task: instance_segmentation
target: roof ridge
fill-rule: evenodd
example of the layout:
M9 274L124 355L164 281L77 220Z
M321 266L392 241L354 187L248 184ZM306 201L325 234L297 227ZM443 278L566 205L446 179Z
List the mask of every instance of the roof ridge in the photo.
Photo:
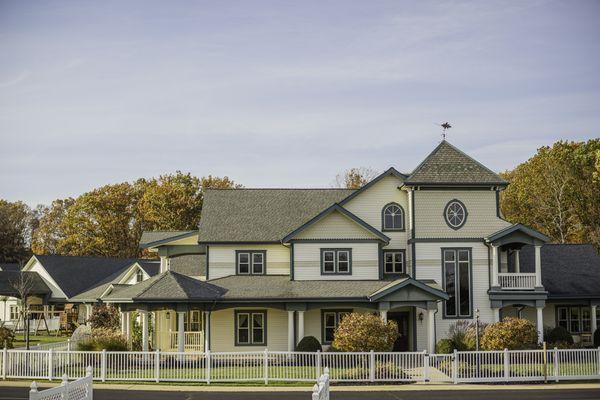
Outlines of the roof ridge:
M72 255L50 254L33 254L34 257L53 257L74 258L90 258L106 260L116 260L131 261L135 261L139 259L134 258L109 257L99 256L82 256Z
M166 272L172 273L170 274L175 277L179 288L187 294L187 292L181 285L177 278L180 277L189 281L190 280L194 282L194 283L198 283L203 284L203 283L207 283L209 284L204 286L204 287L209 290L217 294L220 294L219 290L218 290L212 287L217 285L210 284L210 283L199 280L187 275L179 273L170 270Z
M273 187L266 187L264 188L208 188L204 190L209 191L246 191L257 190L255 191L264 190L332 190L336 190L355 191L360 189L344 188L295 188Z
M156 279L152 282L144 289L142 291L138 293L136 297L140 297L142 295L146 292L153 286L158 282L162 280L167 274L167 273L171 271L166 271L164 272L154 276L158 278ZM140 282L141 283L146 282L147 280ZM155 277L150 277L149 280Z

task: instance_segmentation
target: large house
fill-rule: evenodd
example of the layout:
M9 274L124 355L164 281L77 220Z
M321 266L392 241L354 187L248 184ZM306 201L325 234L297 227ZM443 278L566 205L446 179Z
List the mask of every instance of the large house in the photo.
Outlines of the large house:
M591 245L548 244L548 237L524 225L511 223L502 218L498 197L509 182L444 140L408 175L390 168L360 189L240 189L206 190L199 230L180 232L146 232L140 245L161 259L149 272L139 260L89 283L89 275L80 276L86 289L62 294L40 268L38 272L52 290L49 302L61 296L63 302L91 305L99 303L113 304L121 308L123 333L131 336L132 312L136 312L142 327L143 348L226 351L268 350L292 350L303 337L311 335L328 346L340 321L349 312L377 313L382 319L397 321L400 337L394 351L434 350L436 342L447 334L449 326L460 320L494 322L508 315L531 319L536 325L542 342L544 327L564 326L580 340L588 341L597 327L600 299L600 258ZM30 262L24 269L31 271L44 262Z

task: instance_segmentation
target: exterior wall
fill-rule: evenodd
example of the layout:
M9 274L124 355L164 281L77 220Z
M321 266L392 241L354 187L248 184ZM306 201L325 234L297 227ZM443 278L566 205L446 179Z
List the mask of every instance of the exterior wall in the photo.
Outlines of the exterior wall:
M294 280L348 280L355 279L360 280L379 279L379 249L378 242L359 243L347 242L323 242L319 243L294 243ZM321 275L321 248L351 248L352 252L351 275Z
M416 190L415 195L415 238L481 238L511 225L509 223L497 217L496 210L496 191L488 190ZM464 225L458 230L454 230L447 225L443 214L446 204L453 199L458 199L464 204L467 210L467 219Z
M376 236L347 217L336 211L335 211L325 217L307 228L294 237L294 239L371 239L376 238Z
M288 321L288 312L283 310L268 308L262 308L252 307L250 308L226 309L212 312L210 327L210 339L211 351L261 351L267 348L273 351L287 351ZM267 346L235 346L235 335L234 310L266 310L267 314Z
M170 347L170 331L177 331L177 315L175 311L159 311L155 312L154 347L163 350L168 350Z
M289 266L290 262L290 249L282 245L274 244L269 244L243 245L209 245L209 251L208 270L209 280L236 274L236 250L266 250L266 273L277 275L288 275L290 270Z
M0 301L0 321L4 322L11 321L10 316L10 307L12 306L16 306L17 304L17 299L12 297L4 297L2 301Z
M417 258L416 263L416 279L432 279L442 285L442 267L441 254L442 248L472 248L472 310L479 309L481 322L488 323L493 322L493 315L488 294L489 284L488 248L481 242L459 242L441 243L416 243ZM447 335L448 329L458 319L443 319L443 303L439 302L435 319L436 331L436 342ZM417 319L417 350L427 349L427 334L426 311L417 309L417 315L422 311L425 317L422 322ZM466 320L474 321L474 317Z
M385 205L393 202L399 204L404 209L405 215L405 231L385 231L384 234L390 238L390 243L383 249L406 249L410 231L409 222L411 213L410 211L408 195L406 191L397 189L403 181L393 176L387 176L354 198L344 205L345 208L378 230L382 230L382 211ZM409 255L407 251L407 265L410 265Z
M322 344L323 340L322 333L322 311L328 309L327 307L322 309L314 309L308 310L304 312L304 321L305 331L304 329L305 336L313 336ZM375 311L370 309L346 307L341 306L339 307L333 307L329 308L335 310L348 309L358 313L371 313ZM325 351L331 346L328 345L323 345ZM298 337L297 339L298 343L302 338Z

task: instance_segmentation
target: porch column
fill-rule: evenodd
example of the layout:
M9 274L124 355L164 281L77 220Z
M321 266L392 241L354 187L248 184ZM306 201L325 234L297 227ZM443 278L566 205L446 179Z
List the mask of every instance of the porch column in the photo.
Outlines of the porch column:
M288 311L288 346L287 350L290 352L294 351L294 311Z
M141 317L142 327L142 351L149 351L149 346L148 325L148 314L147 310L139 310L139 313Z
M592 335L594 334L597 329L597 320L596 315L597 309L597 305L591 305L591 325Z
M168 271L170 269L169 266L170 263L168 257L164 256L160 256L160 273Z
M516 250L515 251L515 271L516 273L520 273L520 250L518 249Z
M500 308L492 308L493 312L493 322L499 322L500 320Z
M128 345L132 344L131 343L131 313L128 311L123 313L124 314L125 330L124 335L127 340Z
M536 307L537 313L537 319L536 323L538 335L538 343L542 343L543 341L543 307Z
M127 322L126 317L127 319L127 313L122 311L120 312L121 326L121 334L124 336L126 336L127 332Z
M178 348L178 352L184 352L185 335L184 328L184 320L185 312L177 312L178 320L178 335L177 339Z
M429 309L428 311L427 309L428 327L428 344L427 349L429 353L435 353L436 336L435 329L435 310L431 309Z
M383 322L387 324L387 312L389 311L385 310L380 310L380 316Z
M204 338L205 343L204 344L204 351L210 350L210 337L211 327L210 323L211 319L211 312L209 311L205 311L204 314L205 325Z
M298 342L302 340L303 339L305 334L304 331L304 311L300 311L302 310L298 311Z
M86 322L87 324L87 320L91 317L92 313L92 304L85 304L86 314Z
M492 287L497 287L499 286L498 275L498 247L493 245L492 246Z
M536 287L542 287L541 266L541 247L543 246L537 245L535 247L535 265L536 283Z

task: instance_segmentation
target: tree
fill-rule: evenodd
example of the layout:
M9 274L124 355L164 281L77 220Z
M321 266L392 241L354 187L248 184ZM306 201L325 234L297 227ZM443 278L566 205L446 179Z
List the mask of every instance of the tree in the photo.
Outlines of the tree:
M358 168L351 168L336 176L334 185L335 187L353 189L358 189L365 185L377 176L378 172L368 167L360 167Z
M23 322L24 337L26 345L26 349L29 350L29 333L30 329L29 324L29 298L32 294L33 284L34 286L33 277L30 273L20 271L17 277L9 281L9 285L14 291L17 302L17 307L19 311L20 318Z
M26 260L31 255L29 248L32 227L34 223L32 209L22 202L10 202L0 199L0 262L21 262Z
M33 232L31 248L34 254L57 254L58 248L58 243L66 236L61 227L61 223L65 217L69 208L72 206L75 200L72 198L54 200L50 206L38 206L39 223L37 227Z
M392 321L384 322L378 315L363 313L350 313L344 317L338 326L334 334L333 347L339 350L347 352L386 351L391 351L395 341L398 337L398 328L396 322Z
M562 243L571 242L591 242L600 250L600 181L598 177L600 154L600 139L593 139L586 142L557 142L551 147L541 147L534 156L511 171L504 172L502 176L512 184L501 195L501 207L507 220L526 224L548 235L553 241Z
M201 178L201 186L203 191L207 189L224 189L241 188L244 186L236 183L228 177L226 176L222 178L210 175Z
M111 305L99 305L92 308L92 313L88 321L90 323L92 330L99 329L104 329L116 331L120 328L120 316L119 312L117 308Z

